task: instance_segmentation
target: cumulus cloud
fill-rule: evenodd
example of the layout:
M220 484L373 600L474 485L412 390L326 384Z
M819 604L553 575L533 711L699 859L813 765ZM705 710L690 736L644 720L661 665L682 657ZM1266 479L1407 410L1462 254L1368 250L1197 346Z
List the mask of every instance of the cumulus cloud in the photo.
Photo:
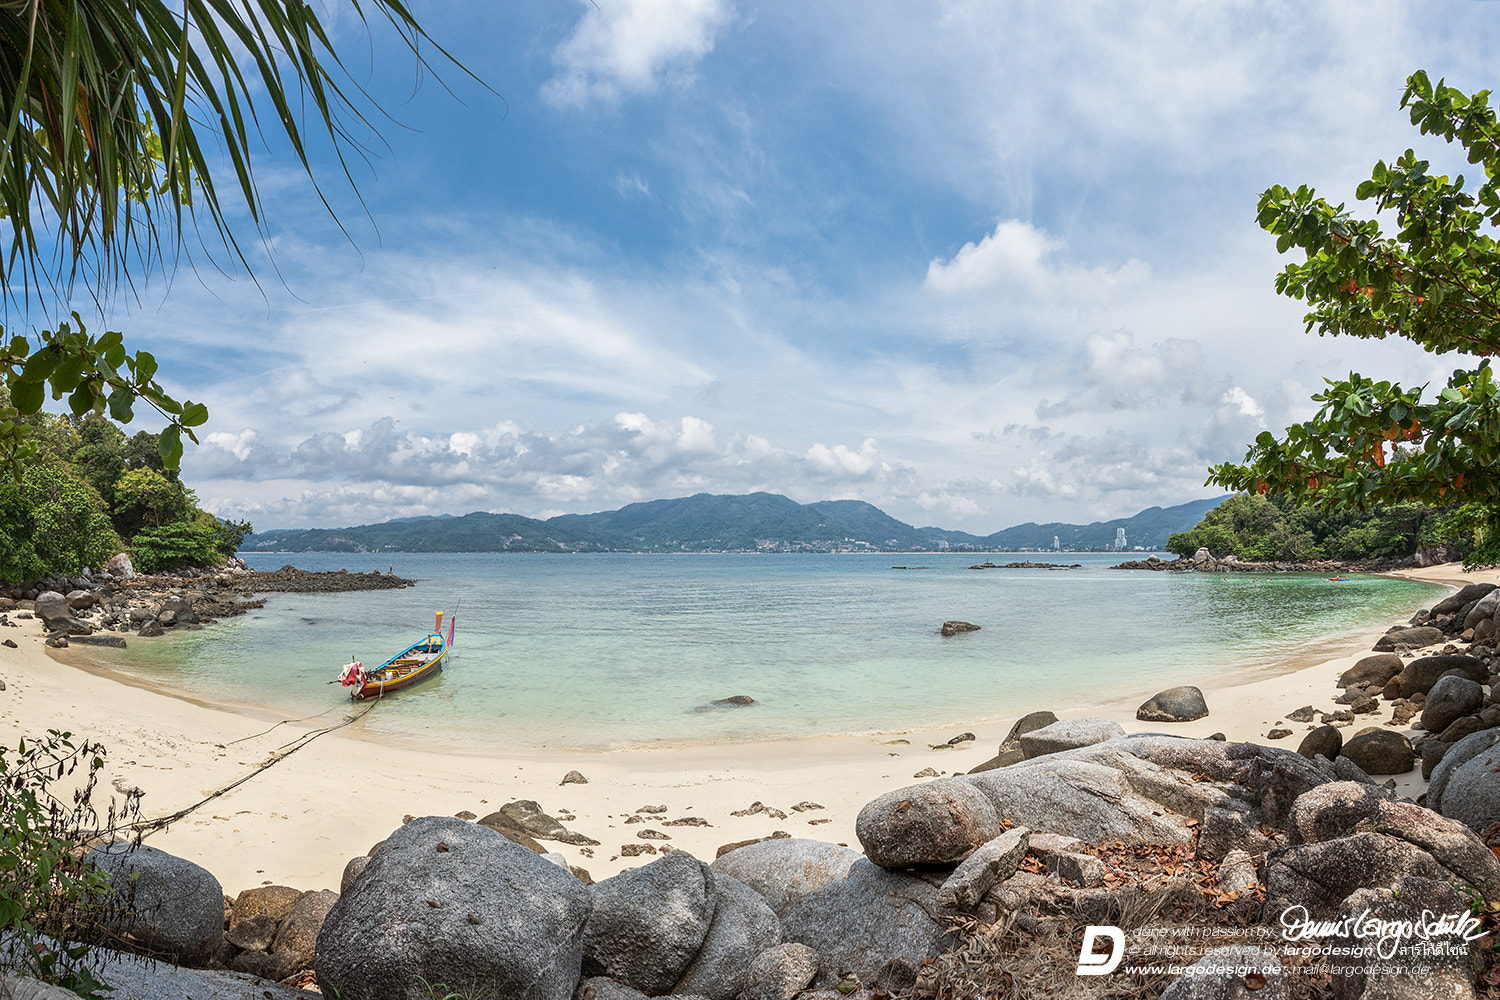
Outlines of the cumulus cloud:
M1144 348L1136 346L1133 333L1122 329L1108 334L1094 334L1086 337L1082 347L1057 359L1051 367L1052 383L1069 389L1060 400L1040 399L1034 412L1041 421L1055 420L1066 415L1126 411L1151 411L1218 402L1228 389L1229 376L1209 370L1205 350L1199 342L1183 338L1168 338Z
M928 266L925 287L934 292L948 295L994 289L1021 293L1036 298L1095 304L1111 301L1140 287L1149 279L1150 267L1134 258L1115 268L1074 266L1061 257L1062 242L1028 223L1017 220L1003 220L977 243L968 242L949 259L934 258Z
M553 54L559 73L543 87L544 98L559 106L581 106L595 101L612 102L631 95L649 93L660 86L664 78L684 75L713 49L718 32L733 18L732 9L725 0L613 0L605 5L586 3L584 14L574 31Z
M558 431L530 430L505 422L479 430L429 437L401 428L395 418L382 418L366 427L311 435L285 451L270 450L231 434L211 434L189 460L191 475L212 481L272 484L340 482L339 491L303 488L296 503L304 523L326 523L335 510L346 511L362 495L375 511L377 497L398 504L378 519L442 510L479 502L486 508L533 514L561 503L605 508L644 499L710 490L723 492L784 491L819 500L841 484L868 483L885 475L900 479L911 472L881 463L875 440L867 439L857 448L817 444L801 454L777 446L761 435L719 435L713 423L696 416L657 420L638 412L621 412L613 420L589 422ZM206 493L221 515L250 516L273 509L253 496L264 491L250 488L249 497L217 496L210 486Z

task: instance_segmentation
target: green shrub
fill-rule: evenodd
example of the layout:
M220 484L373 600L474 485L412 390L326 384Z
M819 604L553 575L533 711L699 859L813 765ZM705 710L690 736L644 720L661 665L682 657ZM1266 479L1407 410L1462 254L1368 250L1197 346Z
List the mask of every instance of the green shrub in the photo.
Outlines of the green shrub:
M213 565L219 561L215 548L215 533L208 525L179 522L143 529L131 539L131 556L134 566L143 573L154 573L187 566L202 566Z

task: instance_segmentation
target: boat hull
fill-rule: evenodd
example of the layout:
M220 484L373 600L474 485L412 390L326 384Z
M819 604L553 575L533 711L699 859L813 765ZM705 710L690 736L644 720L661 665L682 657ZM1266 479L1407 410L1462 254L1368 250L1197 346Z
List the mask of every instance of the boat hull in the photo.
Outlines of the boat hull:
M448 650L448 646L441 635L434 633L366 675L365 683L351 687L351 698L355 700L371 700L414 685L441 672ZM436 647L435 655L429 652L414 653L419 647Z

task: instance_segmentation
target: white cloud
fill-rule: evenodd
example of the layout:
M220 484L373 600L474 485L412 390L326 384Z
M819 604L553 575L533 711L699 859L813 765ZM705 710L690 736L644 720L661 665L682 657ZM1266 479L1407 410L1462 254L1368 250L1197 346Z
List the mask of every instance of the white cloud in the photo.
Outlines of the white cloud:
M818 441L807 450L807 458L814 468L824 473L862 477L879 467L880 462L875 440L867 437L856 452L841 443L831 448Z
M734 15L726 0L609 0L603 4L585 3L584 13L573 33L558 47L553 58L560 72L543 87L543 96L559 106L582 106L594 101L613 102L627 96L648 93L658 88L666 77L685 74L714 48L716 36Z
M1148 281L1151 268L1134 258L1114 269L1077 267L1059 260L1062 243L1028 223L1016 220L1003 220L977 244L968 242L949 259L934 258L927 269L926 288L945 295L994 289L1010 290L1043 299L1066 300L1071 304L1107 302L1130 293Z
M1223 398L1223 402L1232 406L1243 416L1259 419L1265 415L1264 408L1240 386L1235 386L1226 392Z

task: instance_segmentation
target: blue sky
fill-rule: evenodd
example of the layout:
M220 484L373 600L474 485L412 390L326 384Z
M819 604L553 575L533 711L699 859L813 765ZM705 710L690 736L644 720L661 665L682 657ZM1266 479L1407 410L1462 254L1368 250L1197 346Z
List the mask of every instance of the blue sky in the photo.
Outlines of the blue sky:
M343 239L285 149L270 143L256 164L270 218L270 247L253 249L259 284L205 267L153 278L138 301L115 300L106 322L160 357L168 384L211 408L209 432L183 463L206 508L263 528L344 525L412 515L492 510L543 516L700 492L778 491L800 500L867 499L903 520L985 533L1026 520L1093 521L1206 496L1205 466L1240 456L1257 431L1307 417L1322 377L1351 370L1420 384L1458 365L1404 343L1363 343L1305 335L1298 304L1274 296L1275 246L1253 223L1256 195L1271 183L1309 183L1343 201L1376 160L1415 146L1457 172L1464 165L1416 133L1397 106L1406 75L1418 67L1468 90L1493 86L1500 3L1037 2L808 4L727 0L549 0L527 3L415 2L427 30L495 90L492 94L451 69L417 87L413 60L390 35L331 10L349 64L396 120L356 177L370 220L320 152L319 177L354 239Z

